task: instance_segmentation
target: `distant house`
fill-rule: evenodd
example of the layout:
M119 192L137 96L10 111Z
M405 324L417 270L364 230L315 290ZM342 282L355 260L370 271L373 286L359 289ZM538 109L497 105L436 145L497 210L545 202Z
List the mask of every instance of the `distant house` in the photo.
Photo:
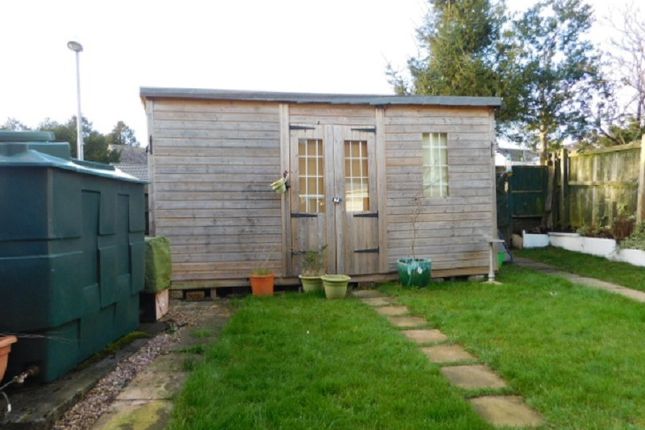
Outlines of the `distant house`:
M116 150L121 153L120 161L117 163L113 163L114 166L127 173L137 178L145 181L149 181L147 155L146 148L136 147L125 145L109 145L109 150L113 151Z
M261 267L274 270L280 284L296 283L304 252L326 245L327 273L348 273L357 281L388 279L395 273L397 259L414 256L432 259L433 277L484 274L488 272L488 238L496 235L496 217L494 167L495 125L494 112L501 102L499 98L314 94L159 88L142 88L140 92L148 119L151 234L168 236L172 246L173 288L246 286L250 270ZM284 194L275 194L269 185L285 172L289 172L289 187Z
M523 148L498 147L497 150L498 157L496 163L497 166L508 164L509 160L511 165L539 165L540 159L539 154L535 151Z

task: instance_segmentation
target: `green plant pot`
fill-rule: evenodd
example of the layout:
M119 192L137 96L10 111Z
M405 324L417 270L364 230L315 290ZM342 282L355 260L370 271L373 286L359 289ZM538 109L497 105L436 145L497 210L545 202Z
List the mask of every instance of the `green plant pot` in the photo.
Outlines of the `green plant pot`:
M424 259L404 258L397 261L397 269L401 285L407 287L425 287L429 284L431 277L431 259Z
M346 296L348 283L351 279L349 276L341 274L333 274L331 275L324 275L321 277L327 299L332 299L343 298Z
M299 275L304 292L313 292L322 290L323 286L323 282L322 281L321 276L313 276Z

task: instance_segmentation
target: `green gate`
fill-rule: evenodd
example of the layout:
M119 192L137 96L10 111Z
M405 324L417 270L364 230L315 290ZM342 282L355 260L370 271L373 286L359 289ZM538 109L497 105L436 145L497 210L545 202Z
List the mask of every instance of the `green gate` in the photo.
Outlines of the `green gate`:
M523 230L530 230L542 227L544 217L548 178L548 168L544 166L514 166L511 173L498 172L497 177L497 217L498 227L507 240L512 233L519 233Z

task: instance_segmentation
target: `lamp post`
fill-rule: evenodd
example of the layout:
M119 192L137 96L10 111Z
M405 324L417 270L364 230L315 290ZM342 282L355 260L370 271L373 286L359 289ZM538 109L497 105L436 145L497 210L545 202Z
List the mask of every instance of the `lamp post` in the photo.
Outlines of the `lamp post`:
M77 160L83 160L83 148L82 125L81 107L80 98L80 84L79 53L82 52L83 48L81 44L75 41L69 41L66 46L71 50L75 52L76 60L76 75L77 97Z

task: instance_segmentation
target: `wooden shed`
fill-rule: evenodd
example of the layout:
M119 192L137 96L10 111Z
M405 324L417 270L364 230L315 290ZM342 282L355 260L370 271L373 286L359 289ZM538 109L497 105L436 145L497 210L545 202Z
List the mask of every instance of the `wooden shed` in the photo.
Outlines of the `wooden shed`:
M488 272L488 247L486 239L496 234L496 213L494 172L495 110L500 104L499 98L317 94L159 88L142 88L140 92L148 118L151 234L168 236L172 244L173 288L212 288L248 285L248 275L253 268L266 267L275 270L278 284L296 283L304 251L326 245L327 273L345 273L364 281L392 278L399 258L414 256L432 259L433 277L484 274ZM270 184L288 171L290 188L283 194L273 193Z

